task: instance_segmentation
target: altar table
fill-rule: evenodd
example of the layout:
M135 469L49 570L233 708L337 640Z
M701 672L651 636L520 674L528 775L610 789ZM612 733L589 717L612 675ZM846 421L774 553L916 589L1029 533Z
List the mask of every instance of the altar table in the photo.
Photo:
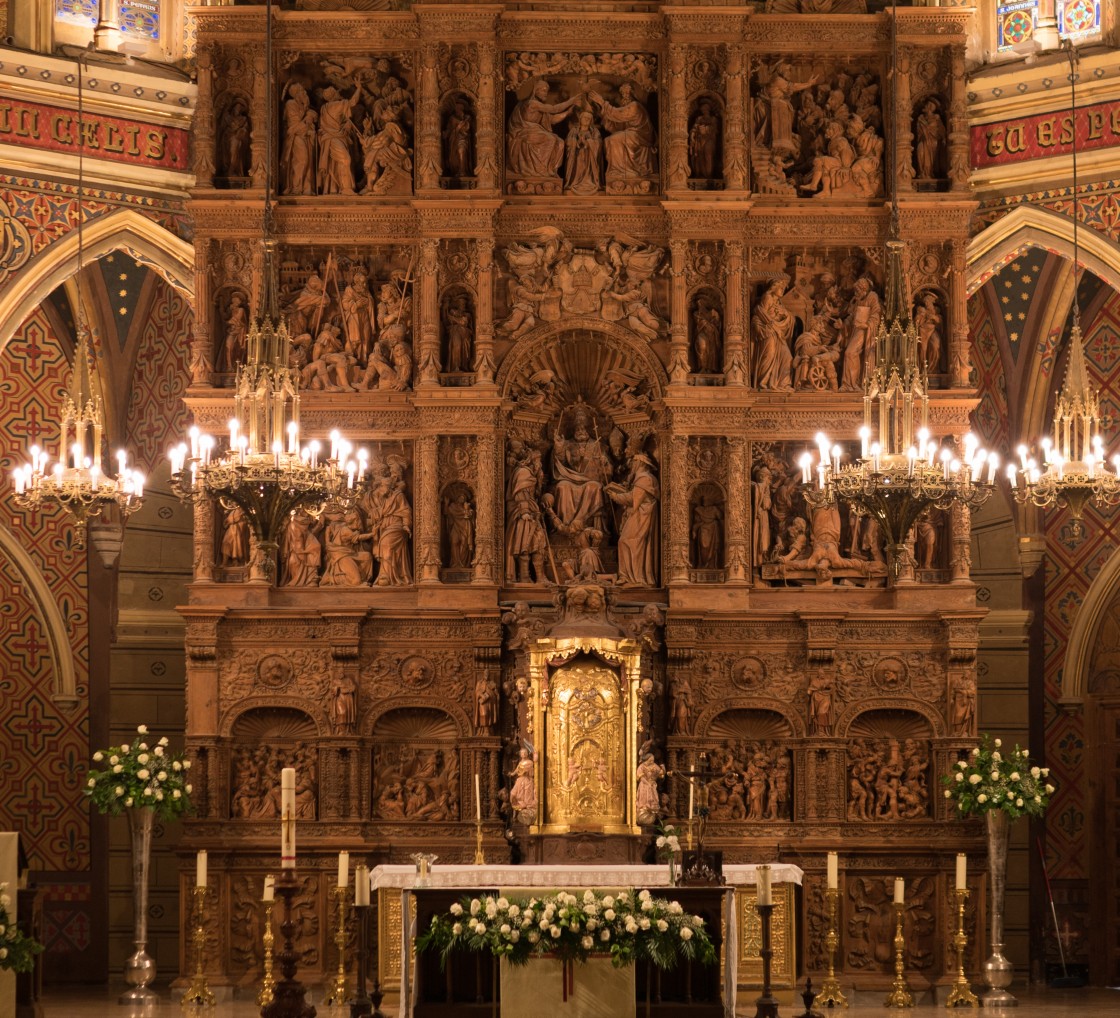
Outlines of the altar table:
M380 865L371 872L371 885L378 895L378 971L383 990L400 990L399 1018L414 1018L416 971L411 944L417 932L428 927L431 916L465 895L487 893L528 896L543 890L650 888L656 896L684 901L696 891L716 892L721 904L712 916L723 928L711 930L722 939L723 974L720 987L723 1013L733 1015L738 987L760 986L761 963L758 954L758 917L754 907L755 865L724 864L725 888L675 887L669 884L667 865L618 865L586 866L436 865L422 883L413 865ZM771 865L775 908L772 927L774 949L772 983L775 989L792 988L796 974L795 889L801 882L802 870L790 864ZM439 906L433 908L429 894L426 915L418 915L415 891L429 889L455 892L439 896ZM493 993L494 974L479 971L479 986ZM639 994L644 996L644 974L639 979ZM490 969L488 958L482 968Z

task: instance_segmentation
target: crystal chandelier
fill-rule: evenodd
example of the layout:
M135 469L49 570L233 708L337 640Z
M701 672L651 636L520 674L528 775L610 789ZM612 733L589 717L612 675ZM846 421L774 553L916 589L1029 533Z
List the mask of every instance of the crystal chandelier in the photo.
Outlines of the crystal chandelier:
M974 510L991 495L999 457L982 449L971 434L964 437L959 447L934 442L929 434L927 377L918 356L918 337L912 316L903 267L904 244L899 237L899 214L894 154L897 128L891 124L891 235L886 245L887 263L885 305L875 339L876 363L864 389L864 422L859 432L860 458L853 463L843 463L844 449L821 432L815 438L820 455L814 468L813 455L806 451L800 458L803 498L812 509L847 502L858 515L875 519L885 540L890 577L896 581L907 556L906 546L916 521L933 509L946 510L957 504ZM896 65L896 21L892 18L892 76Z
M236 371L234 416L230 419L228 444L221 448L217 439L192 426L187 440L170 451L172 489L188 504L203 498L214 499L226 510L240 509L258 543L264 577L271 581L275 575L275 553L283 530L292 514L300 510L317 517L331 504L346 505L353 499L368 467L368 452L354 449L337 431L331 431L329 451L313 440L301 446L299 418L299 370L291 366L291 340L286 322L279 316L274 269L271 154L266 163L264 206L264 294L261 313L253 319L247 334L247 358ZM269 2L266 17L266 65L272 74L272 16ZM273 153L271 133L273 83L269 80L265 152Z
M1055 506L1069 510L1073 536L1081 536L1083 511L1090 501L1099 507L1120 505L1120 456L1113 457L1114 473L1106 469L1098 392L1090 384L1084 353L1077 282L1079 253L1078 236L1079 205L1077 163L1077 133L1074 129L1072 141L1073 180L1073 272L1074 290L1067 370L1054 410L1052 438L1045 438L1038 442L1042 459L1041 466L1025 444L1018 447L1021 475L1015 464L1008 465L1008 477L1015 500L1044 508ZM1063 40L1069 57L1071 92L1071 123L1076 124L1076 54L1069 40Z

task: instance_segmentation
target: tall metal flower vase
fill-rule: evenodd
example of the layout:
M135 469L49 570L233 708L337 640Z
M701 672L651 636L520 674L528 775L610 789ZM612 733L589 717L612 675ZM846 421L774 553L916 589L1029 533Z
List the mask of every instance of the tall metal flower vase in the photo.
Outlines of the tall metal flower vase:
M986 812L989 879L991 898L990 921L990 956L985 962L983 968L984 977L989 989L980 996L984 1007L1001 1007L1016 1006L1018 1001L1007 989L1013 980L1014 966L1004 955L1004 904L1006 885L1006 870L1011 819L1003 809L993 809Z
M129 988L119 998L118 1004L148 1006L159 1002L160 997L149 987L156 975L156 964L146 950L148 911L148 887L154 812L147 808L132 808L127 811L131 841L133 885L134 925L134 953L125 961L124 978Z

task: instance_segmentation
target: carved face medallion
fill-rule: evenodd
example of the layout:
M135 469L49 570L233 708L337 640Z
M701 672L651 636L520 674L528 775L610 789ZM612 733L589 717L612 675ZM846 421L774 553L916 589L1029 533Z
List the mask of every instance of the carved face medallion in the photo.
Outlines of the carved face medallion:
M750 690L757 689L762 683L765 677L765 667L762 661L755 657L745 657L735 663L732 669L732 681L739 689Z
M267 655L259 661L257 669L259 683L270 689L280 689L288 685L294 677L294 673L291 663L285 658L278 655Z
M434 669L427 659L418 656L414 656L405 660L401 666L401 678L406 687L413 690L423 689L430 684L434 676Z
M881 691L888 692L900 690L908 687L908 682L906 665L901 660L892 657L880 660L875 666L872 677L875 684Z

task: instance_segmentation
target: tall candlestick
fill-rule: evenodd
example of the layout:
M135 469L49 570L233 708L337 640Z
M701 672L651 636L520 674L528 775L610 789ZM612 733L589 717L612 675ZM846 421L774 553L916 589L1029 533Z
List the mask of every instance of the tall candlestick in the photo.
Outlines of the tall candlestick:
M340 851L338 859L338 869L337 886L341 888L347 887L349 882L349 853L346 851Z
M208 863L207 850L198 850L196 857L196 887L207 887Z
M956 858L956 873L955 886L956 890L962 890L967 888L967 856L963 853L959 853Z
M370 880L368 868L364 865L358 865L355 870L355 905L361 907L370 905Z
M757 880L757 891L756 900L758 905L772 905L771 870L769 865L761 865L756 868Z
M827 856L827 888L830 890L838 889L838 853L834 851L830 851Z
M295 863L295 768L283 768L281 776L282 810L281 866L287 869L294 869Z
M481 805L480 780L478 772L475 772L474 776L475 794L475 807L476 821L481 822Z
M894 891L893 902L896 904L903 904L905 900L904 895L904 887L905 885L904 878L900 877L896 877L894 880Z

